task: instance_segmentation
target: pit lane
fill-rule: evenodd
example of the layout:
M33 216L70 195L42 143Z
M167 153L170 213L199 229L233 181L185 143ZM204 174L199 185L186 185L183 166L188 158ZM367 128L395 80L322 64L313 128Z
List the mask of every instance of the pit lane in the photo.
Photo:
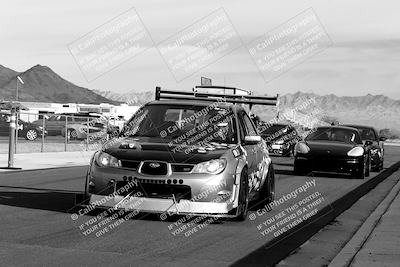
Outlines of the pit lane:
M173 235L169 226L177 221L161 221L155 216L148 215L144 216L140 215L128 220L98 238L93 234L84 236L79 228L79 222L71 220L71 214L66 212L73 206L75 195L83 190L85 167L70 168L10 173L0 173L0 211L1 215L0 242L0 256L1 262L17 265L55 265L62 261L66 265L78 264L82 265L107 264L119 265L142 264L158 266L162 264L167 266L186 265L228 265L247 257L274 238L272 233L263 236L257 227L269 218L273 217L292 205L292 201L285 201L273 210L262 214L253 208L249 213L256 214L255 219L244 222L222 221L206 225L186 237L182 234ZM315 188L310 187L309 193L319 192L326 200L319 210L329 213L329 205L354 189L374 178L378 173L372 172L370 177L360 180L337 176L293 176L293 158L273 157L276 171L276 200L287 195L311 180L315 179ZM400 147L392 147L386 146L385 169L400 160ZM79 219L89 220L95 216L86 215ZM311 220L323 214L317 213Z

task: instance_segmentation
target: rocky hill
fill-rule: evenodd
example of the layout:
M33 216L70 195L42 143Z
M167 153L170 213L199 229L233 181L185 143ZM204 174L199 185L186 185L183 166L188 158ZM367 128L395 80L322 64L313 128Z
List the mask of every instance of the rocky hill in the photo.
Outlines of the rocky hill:
M354 123L374 126L378 129L389 128L400 132L400 100L395 100L383 95L369 95L352 97L346 96L337 96L333 94L325 95L319 95L311 93L295 92L297 93L281 95L279 107L280 111L294 108L308 114L318 111L325 117L329 117L335 119L341 123ZM96 93L113 100L125 102L132 105L140 105L145 103L154 99L154 91L136 93L134 92L123 94L114 93L109 91L96 91ZM254 110L263 120L268 120L276 116L276 108L256 106Z
M25 84L19 84L19 93L18 100L21 101L46 102L67 103L92 103L96 104L103 103L117 103L97 94L91 90L76 85L64 79L47 66L37 65L21 73L19 73L3 66L0 66L0 100L15 100L16 92L16 76L19 75L23 80Z

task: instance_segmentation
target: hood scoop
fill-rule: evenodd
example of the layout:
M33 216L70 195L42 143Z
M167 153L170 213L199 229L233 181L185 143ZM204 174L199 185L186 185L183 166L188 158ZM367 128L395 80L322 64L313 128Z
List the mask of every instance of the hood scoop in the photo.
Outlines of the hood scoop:
M119 146L120 149L130 149L141 150L142 148L140 144L138 142L134 141L123 141Z

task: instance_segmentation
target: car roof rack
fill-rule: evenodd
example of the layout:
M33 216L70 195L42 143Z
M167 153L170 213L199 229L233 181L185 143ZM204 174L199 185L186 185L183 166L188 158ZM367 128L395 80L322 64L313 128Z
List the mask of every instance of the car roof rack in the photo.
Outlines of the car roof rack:
M244 89L232 87L220 86L195 86L195 89L208 89L223 90L225 95L227 89L228 90L232 90L234 95L243 95L244 92L244 95L250 95L252 94L251 91L250 91Z
M204 101L215 102L219 100L223 100L225 102L237 104L249 104L250 108L254 105L263 105L276 106L278 102L279 95L273 96L256 96L250 95L231 94L209 93L199 92L195 90L191 92L185 91L180 91L162 90L161 87L156 87L155 96L155 100L167 99L182 100L189 100ZM233 90L235 93L238 90L246 91L246 90L234 88L235 87L211 86L196 86L196 88L205 88L222 89L226 89Z

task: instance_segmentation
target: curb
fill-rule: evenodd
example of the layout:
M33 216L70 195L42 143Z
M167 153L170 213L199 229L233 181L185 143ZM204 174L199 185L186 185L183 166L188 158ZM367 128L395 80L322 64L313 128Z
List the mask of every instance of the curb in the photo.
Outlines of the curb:
M343 212L349 208L363 196L385 179L391 175L400 168L400 161L399 161L377 175L328 205L321 209L317 214L324 214L311 222L305 221L297 225L278 237L271 240L259 248L233 263L231 266L273 266L289 255L293 251L324 227Z
M349 266L353 261L358 252L360 251L380 221L382 217L388 210L395 198L399 195L400 191L400 181L398 181L396 185L393 187L389 193L384 199L365 221L353 236L335 257L327 267L334 267Z

